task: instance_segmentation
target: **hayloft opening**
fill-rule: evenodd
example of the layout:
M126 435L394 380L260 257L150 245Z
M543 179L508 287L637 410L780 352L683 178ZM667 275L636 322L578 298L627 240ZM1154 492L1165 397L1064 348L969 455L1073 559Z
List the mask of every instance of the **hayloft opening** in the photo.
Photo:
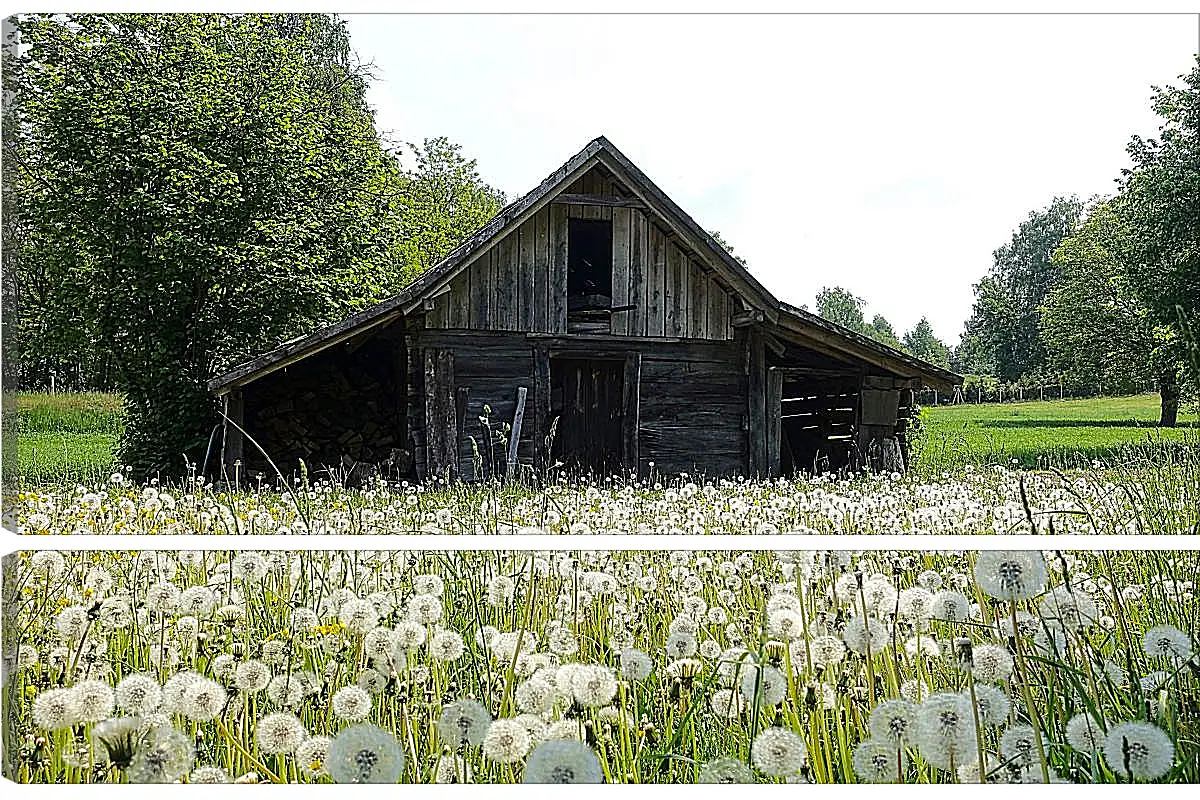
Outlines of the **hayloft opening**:
M568 269L567 304L569 312L609 309L612 303L613 238L611 220L572 219L568 219Z

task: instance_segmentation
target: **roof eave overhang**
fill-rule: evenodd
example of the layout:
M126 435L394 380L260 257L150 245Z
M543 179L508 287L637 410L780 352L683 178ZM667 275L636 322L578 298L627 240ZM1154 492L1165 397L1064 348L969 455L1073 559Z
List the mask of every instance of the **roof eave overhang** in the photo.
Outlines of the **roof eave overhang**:
M781 304L777 332L801 345L809 344L842 356L864 362L898 377L920 380L923 385L941 391L949 391L963 382L962 377L954 373L870 340L865 337L827 322L820 324L806 318L800 310Z

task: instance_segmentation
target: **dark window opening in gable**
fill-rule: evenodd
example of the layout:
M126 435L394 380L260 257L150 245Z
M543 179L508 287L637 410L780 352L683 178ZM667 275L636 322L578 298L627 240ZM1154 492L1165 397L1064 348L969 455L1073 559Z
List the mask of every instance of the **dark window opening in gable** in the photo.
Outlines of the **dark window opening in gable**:
M612 224L610 220L572 219L568 219L568 311L581 311L610 308L612 295L613 248L612 243Z

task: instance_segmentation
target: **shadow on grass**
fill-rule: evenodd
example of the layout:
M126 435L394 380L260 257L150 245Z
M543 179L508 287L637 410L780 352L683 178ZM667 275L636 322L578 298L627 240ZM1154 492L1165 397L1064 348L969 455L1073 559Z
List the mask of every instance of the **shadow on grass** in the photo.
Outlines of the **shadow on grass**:
M1159 429L1157 422L1145 420L1087 420L1023 418L1021 419L1002 419L986 420L977 422L978 427L987 428L1131 428L1150 430ZM1177 424L1176 429L1187 429L1200 428L1200 422L1193 420L1180 420Z

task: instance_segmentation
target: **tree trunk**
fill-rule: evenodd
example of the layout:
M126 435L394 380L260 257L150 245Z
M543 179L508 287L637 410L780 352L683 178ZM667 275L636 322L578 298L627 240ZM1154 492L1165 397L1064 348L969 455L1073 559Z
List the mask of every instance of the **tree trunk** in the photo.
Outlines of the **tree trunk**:
M1158 382L1161 405L1159 427L1176 428L1180 399L1180 387L1178 381L1178 372L1173 370L1160 375Z

